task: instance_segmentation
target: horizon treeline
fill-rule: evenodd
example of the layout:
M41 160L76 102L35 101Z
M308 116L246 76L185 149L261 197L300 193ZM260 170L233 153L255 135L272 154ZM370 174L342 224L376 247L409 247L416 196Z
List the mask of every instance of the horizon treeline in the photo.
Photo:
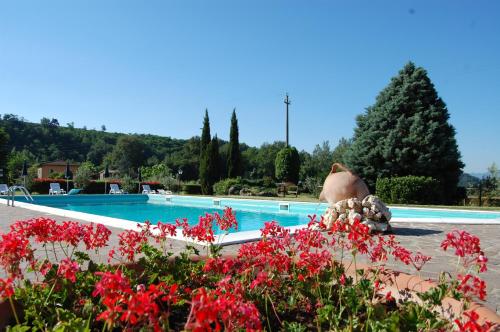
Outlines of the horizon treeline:
M20 116L12 114L2 114L0 118L0 127L7 133L8 137L5 151L9 154L9 159L22 160L27 160L30 165L57 160L65 160L73 162L82 162L89 161L102 170L107 165L124 173L133 173L138 166L151 166L163 163L175 173L182 168L182 180L198 180L201 154L201 143L200 136L194 136L188 139L178 139L165 136L146 134L131 134L107 132L104 125L100 130L74 127L72 123L61 125L57 119L42 118L40 123L29 122ZM259 147L253 147L238 141L241 159L236 166L227 162L228 158L236 149L227 141L217 138L219 154L218 170L219 178L226 178L228 174L237 174L249 178L275 177L275 156L285 145L283 141L265 142ZM306 177L324 177L329 171L334 153L328 141L318 144L312 153L301 151L301 177L304 181ZM339 146L339 151L348 144L348 140L342 139ZM236 118L233 110L232 129L234 136ZM131 151L133 158L125 158L123 151Z

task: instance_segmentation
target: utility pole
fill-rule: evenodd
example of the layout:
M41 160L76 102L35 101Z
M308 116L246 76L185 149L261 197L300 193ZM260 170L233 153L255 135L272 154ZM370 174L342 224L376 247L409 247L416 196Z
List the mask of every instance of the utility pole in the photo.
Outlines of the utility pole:
M288 93L287 92L284 102L286 105L286 145L288 148L289 144L289 106L291 103L290 99L289 101Z

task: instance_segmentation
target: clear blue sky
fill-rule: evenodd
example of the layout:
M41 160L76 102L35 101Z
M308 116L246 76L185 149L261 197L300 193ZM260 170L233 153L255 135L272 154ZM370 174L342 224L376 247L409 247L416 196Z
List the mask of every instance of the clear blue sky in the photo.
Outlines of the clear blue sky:
M104 123L109 131L147 133L183 138L199 135L204 110L208 107L213 133L227 140L231 110L236 106L240 129L240 140L253 146L284 139L284 93L289 92L291 99L291 144L311 152L316 143L329 140L334 147L340 138L352 136L355 116L374 103L375 96L409 59L426 68L440 95L447 103L467 172L483 172L493 161L500 165L500 34L500 1L337 1L123 1L36 1L0 1L0 113L15 113L33 122L45 117L56 117L62 125L73 121L77 127L99 128Z

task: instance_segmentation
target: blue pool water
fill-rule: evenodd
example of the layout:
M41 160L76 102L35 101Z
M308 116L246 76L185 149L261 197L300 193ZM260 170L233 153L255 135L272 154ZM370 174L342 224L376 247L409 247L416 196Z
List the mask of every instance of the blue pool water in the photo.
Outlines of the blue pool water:
M303 225L309 221L308 215L321 215L328 206L324 203L308 203L234 199L203 197L181 196L143 195L80 195L76 196L36 196L34 204L122 219L140 222L148 220L154 224L159 221L173 223L176 219L187 218L190 223L196 223L200 215L207 213L221 212L226 205L232 207L236 213L240 231L257 230L262 228L264 222L274 220L285 226ZM391 209L394 218L425 218L480 219L500 222L500 212L457 211L449 210L407 208L395 207ZM25 198L18 197L21 202Z

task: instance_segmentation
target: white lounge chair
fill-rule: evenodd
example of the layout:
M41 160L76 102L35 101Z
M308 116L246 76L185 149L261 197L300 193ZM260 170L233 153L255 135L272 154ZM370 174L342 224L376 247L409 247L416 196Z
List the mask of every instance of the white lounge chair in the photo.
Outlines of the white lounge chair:
M49 195L54 195L65 194L66 192L65 190L60 188L60 184L58 183L50 183Z
M7 195L9 189L7 185L5 184L0 184L0 195Z
M110 184L110 189L109 194L123 194L124 192L123 190L119 188L118 184Z
M151 189L149 185L145 184L143 185L142 186L143 189L142 194L155 194L156 192L156 191Z
M172 195L172 191L168 190L158 189L158 193L162 195Z

